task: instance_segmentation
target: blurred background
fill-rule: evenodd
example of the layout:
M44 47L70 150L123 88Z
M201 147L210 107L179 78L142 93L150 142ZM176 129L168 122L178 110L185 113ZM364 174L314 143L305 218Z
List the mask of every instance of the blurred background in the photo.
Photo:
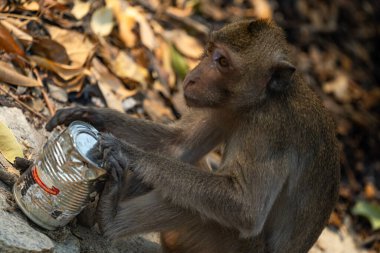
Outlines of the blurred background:
M181 98L181 81L187 71L195 66L201 54L209 32L240 18L262 18L275 20L285 31L295 53L297 68L303 72L309 84L321 98L334 117L341 148L341 168L342 176L339 201L329 221L329 227L338 234L348 230L356 245L371 252L380 252L380 66L380 1L370 0L298 0L275 1L271 0L148 0L128 1L118 0L96 1L65 0L23 1L8 1L0 0L0 72L6 70L8 74L0 76L0 105L21 107L32 125L39 129L57 108L74 104L106 106L144 118L162 122L169 122L180 118L184 108ZM29 79L20 78L20 74Z

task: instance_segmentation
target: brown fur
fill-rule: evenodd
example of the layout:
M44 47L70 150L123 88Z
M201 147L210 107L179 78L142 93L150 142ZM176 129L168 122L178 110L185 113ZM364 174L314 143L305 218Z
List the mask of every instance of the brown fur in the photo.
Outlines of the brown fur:
M303 253L308 251L323 229L336 201L339 181L339 161L333 123L319 100L292 65L285 39L282 30L268 21L242 21L231 24L212 34L205 56L197 67L189 73L184 82L185 99L191 109L178 123L168 126L160 125L147 121L134 119L109 109L75 108L60 110L46 126L49 130L59 124L67 124L76 119L88 121L100 130L111 132L100 137L99 150L104 156L110 176L100 199L98 221L106 236L114 238L152 231L161 231L164 251L174 253L241 253L245 252L270 253ZM205 155L219 145L224 145L223 159L219 171L213 172L199 169L196 165Z

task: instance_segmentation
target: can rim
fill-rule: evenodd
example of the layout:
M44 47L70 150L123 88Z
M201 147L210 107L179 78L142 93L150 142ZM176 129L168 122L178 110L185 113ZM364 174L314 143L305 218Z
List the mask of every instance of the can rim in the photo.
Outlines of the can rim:
M69 134L70 135L73 146L78 152L81 157L87 162L92 165L98 168L101 168L101 165L93 161L86 156L81 150L78 146L76 142L76 138L79 134L84 133L88 134L95 138L97 141L99 138L99 131L94 127L90 124L86 122L78 120L71 122L68 128L70 129ZM90 131L86 131L82 128L88 128L85 130L89 130ZM80 127L78 128L75 127Z

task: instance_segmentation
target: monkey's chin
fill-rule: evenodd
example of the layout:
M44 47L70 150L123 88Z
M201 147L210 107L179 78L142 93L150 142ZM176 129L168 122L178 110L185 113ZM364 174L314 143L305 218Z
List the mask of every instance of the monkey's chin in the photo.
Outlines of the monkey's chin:
M188 107L200 107L199 104L200 104L198 100L189 96L188 96L185 94L184 96L185 102Z
M190 98L185 98L186 105L191 108L218 108L218 106L217 105L212 103L208 103L204 101L196 99Z
M198 102L197 104L196 100L189 99L185 99L185 102L188 107L199 107Z

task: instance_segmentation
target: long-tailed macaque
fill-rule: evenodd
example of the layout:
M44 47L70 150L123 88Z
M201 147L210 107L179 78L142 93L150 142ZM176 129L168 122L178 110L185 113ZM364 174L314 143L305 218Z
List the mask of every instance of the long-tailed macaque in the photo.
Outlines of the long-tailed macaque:
M339 164L337 143L334 132L334 125L320 101L307 85L293 65L283 31L272 22L246 20L230 24L212 33L201 62L184 79L184 95L189 111L180 121L168 126L132 118L125 114L108 109L82 107L59 110L46 126L49 131L59 124L68 124L74 120L81 120L89 122L102 132L98 146L110 175L98 204L98 222L106 237L114 238L152 231L161 231L163 251L174 253L305 253L315 242L326 223L337 199L339 179ZM216 171L201 169L198 165L204 155L223 144L223 155L220 168Z

